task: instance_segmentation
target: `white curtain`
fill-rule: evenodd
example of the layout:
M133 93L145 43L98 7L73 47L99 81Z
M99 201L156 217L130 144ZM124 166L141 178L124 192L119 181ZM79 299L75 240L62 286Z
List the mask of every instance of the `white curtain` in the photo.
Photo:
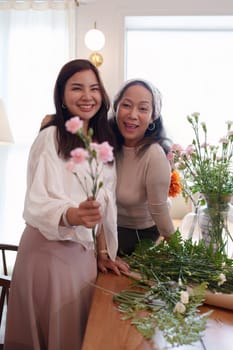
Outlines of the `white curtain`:
M39 130L41 121L45 115L54 111L53 102L53 89L58 72L65 62L75 57L75 13L76 7L74 1L0 1L0 98L3 102L15 144L8 146L0 145L0 241L11 243L18 243L24 227L24 221L22 217L24 198L26 187L26 168L29 148Z
M74 5L75 1L76 0L0 0L0 9L10 9L12 8L20 10L25 10L31 8L35 10L44 10L49 8L54 9L62 9L67 8Z
M75 57L75 2L71 0L69 1L54 0L46 1L9 1L0 1L0 97L4 102L13 136L15 143L26 144L31 143L39 129L41 120L45 114L53 112L53 88L57 74L63 64Z

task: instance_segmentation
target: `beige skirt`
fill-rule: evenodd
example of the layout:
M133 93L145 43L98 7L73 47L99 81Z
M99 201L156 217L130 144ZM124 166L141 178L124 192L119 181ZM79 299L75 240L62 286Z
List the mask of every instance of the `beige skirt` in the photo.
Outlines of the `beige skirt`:
M5 341L4 350L80 350L84 334L92 297L97 274L97 266L94 251L88 251L80 244L68 241L49 241L36 229L27 225L21 239L14 269L7 314Z

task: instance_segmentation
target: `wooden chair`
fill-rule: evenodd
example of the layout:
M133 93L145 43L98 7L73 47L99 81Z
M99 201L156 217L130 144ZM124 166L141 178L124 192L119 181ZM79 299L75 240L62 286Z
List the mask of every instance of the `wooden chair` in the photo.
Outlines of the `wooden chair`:
M0 274L0 291L1 289L0 296L0 327L2 327L3 315L5 309L5 305L7 307L8 302L10 285L11 281L11 275L10 267L8 264L8 260L10 260L9 252L15 252L14 260L16 257L18 247L17 245L9 244L1 244L0 242L0 248L2 260L2 274ZM3 349L3 344L0 344L0 350ZM11 266L12 270L13 266Z

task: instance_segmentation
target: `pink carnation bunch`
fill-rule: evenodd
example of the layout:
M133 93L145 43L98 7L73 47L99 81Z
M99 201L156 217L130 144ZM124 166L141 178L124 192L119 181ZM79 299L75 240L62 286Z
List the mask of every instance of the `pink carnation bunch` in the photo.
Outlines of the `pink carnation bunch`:
M89 128L87 136L83 134L83 122L77 115L67 121L65 125L67 130L68 131L73 134L77 134L84 143L84 148L78 147L72 150L70 154L71 158L67 165L67 169L72 172L78 179L85 193L87 190L82 181L78 176L78 175L75 171L75 166L84 162L88 160L89 168L89 174L92 180L93 185L92 188L92 197L96 198L98 191L103 185L101 181L98 182L99 176L103 166L105 163L112 162L114 158L113 155L113 148L108 142L104 142L100 144L92 142L93 129ZM90 193L86 193L88 198Z
M85 148L78 147L74 149L70 152L70 160L67 165L67 170L72 172L78 180L83 190L86 194L88 198L92 197L93 199L97 198L98 192L103 185L103 183L100 179L100 174L105 163L113 161L113 148L106 141L100 144L92 142L93 130L89 128L86 136L83 132L83 122L77 115L67 121L65 124L67 131L78 136L83 142ZM81 164L86 161L89 167L89 171L87 171L87 175L89 175L92 183L92 188L88 190L86 180L86 178L82 179L79 175L75 170L76 166ZM96 237L95 228L92 228L92 234L94 245L94 249L96 254Z

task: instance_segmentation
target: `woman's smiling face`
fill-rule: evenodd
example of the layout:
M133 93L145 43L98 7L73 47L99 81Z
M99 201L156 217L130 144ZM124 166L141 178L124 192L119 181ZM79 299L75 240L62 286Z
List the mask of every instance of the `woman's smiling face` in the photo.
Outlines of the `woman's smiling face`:
M148 89L143 86L138 84L139 85L133 85L126 89L117 107L116 116L117 124L120 131L124 139L124 144L129 147L135 147L139 141L143 138L146 130L148 126L152 121L152 94Z
M99 84L95 75L92 70L85 70L76 73L70 77L67 81L65 86L63 102L73 116L79 116L83 120L84 124L84 132L86 132L88 127L89 121L98 111L100 109L102 102L102 97Z

